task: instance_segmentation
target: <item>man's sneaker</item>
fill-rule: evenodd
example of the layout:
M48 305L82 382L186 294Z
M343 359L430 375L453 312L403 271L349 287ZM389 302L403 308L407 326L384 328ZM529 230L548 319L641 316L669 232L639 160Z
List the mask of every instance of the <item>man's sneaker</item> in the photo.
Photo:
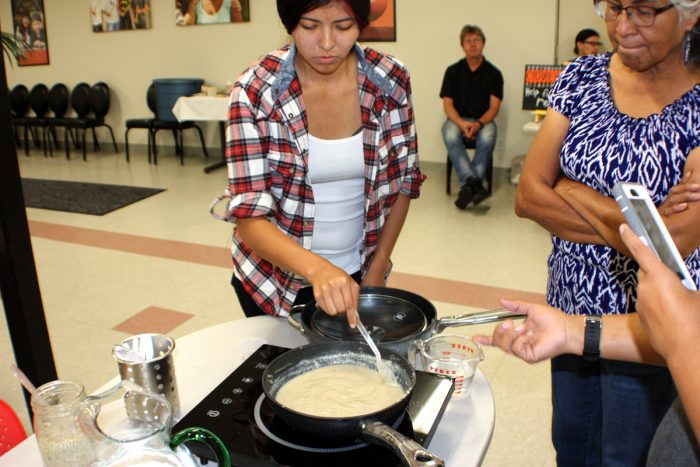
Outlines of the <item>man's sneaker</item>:
M466 208L468 204L472 201L473 196L472 191L469 185L465 183L465 185L461 187L456 200L454 201L455 206L462 210Z
M474 177L470 177L470 178L467 182L467 186L469 186L471 190L472 196L472 201L474 205L477 205L489 197L489 193L483 186L482 182L478 179Z

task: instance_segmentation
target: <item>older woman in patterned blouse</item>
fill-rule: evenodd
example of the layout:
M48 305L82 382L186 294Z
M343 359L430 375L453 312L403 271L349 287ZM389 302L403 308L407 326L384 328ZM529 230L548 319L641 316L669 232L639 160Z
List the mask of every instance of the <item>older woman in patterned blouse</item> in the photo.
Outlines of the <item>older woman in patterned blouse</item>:
M571 315L627 314L635 311L637 266L619 236L618 226L625 221L610 193L617 181L639 182L648 187L696 282L700 276L700 202L700 154L700 71L695 37L700 9L699 0L651 0L643 2L628 0L597 0L593 3L606 25L613 52L579 58L566 68L552 91L546 118L529 152L517 192L516 214L536 221L552 234L547 297L549 304ZM553 439L559 465L642 465L656 425L677 395L667 369L603 359L591 363L578 356L566 355L552 359Z

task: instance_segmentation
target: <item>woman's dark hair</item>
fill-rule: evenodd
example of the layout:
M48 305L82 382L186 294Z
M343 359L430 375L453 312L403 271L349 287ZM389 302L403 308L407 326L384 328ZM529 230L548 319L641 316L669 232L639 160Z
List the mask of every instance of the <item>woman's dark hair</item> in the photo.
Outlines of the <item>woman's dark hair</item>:
M593 29L588 28L580 31L576 34L574 52L577 56L579 54L578 43L580 42L584 42L591 37L596 36L601 36L598 32Z
M287 32L291 34L298 24L302 15L316 8L324 6L334 1L343 4L353 15L361 32L369 24L370 0L277 0L277 6L278 14Z
M696 66L700 65L700 19L696 23L694 27L688 32L689 49L688 56L688 62L689 62Z

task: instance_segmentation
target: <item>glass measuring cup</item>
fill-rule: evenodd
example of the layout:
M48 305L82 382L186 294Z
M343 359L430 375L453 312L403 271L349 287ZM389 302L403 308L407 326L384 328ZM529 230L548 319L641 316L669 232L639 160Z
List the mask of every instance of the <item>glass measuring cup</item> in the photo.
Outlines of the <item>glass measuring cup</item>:
M422 368L426 371L450 377L455 380L455 385L453 397L461 397L467 394L475 374L479 362L484 360L484 355L480 346L469 337L458 335L443 334L434 336L426 340L416 340L409 349L409 361L415 365L416 355L420 357Z

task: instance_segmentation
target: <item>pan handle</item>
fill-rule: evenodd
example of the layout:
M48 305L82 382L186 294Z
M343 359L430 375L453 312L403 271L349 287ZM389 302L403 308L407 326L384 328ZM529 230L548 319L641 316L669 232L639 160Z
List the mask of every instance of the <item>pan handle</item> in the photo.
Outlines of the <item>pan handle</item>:
M514 313L505 309L501 308L491 310L442 318L437 321L435 333L439 333L447 327L480 324L488 323L508 319L519 319L526 318L526 315Z
M360 427L365 441L372 444L376 444L391 448L393 452L399 456L407 467L445 467L444 461L440 458L428 451L422 446L415 441L406 437L388 426L376 420L369 420L361 423Z
M300 332L300 333L305 334L305 329L302 322L302 313L306 305L304 304L298 304L300 305L295 305L291 308L290 313L287 318L289 324Z

